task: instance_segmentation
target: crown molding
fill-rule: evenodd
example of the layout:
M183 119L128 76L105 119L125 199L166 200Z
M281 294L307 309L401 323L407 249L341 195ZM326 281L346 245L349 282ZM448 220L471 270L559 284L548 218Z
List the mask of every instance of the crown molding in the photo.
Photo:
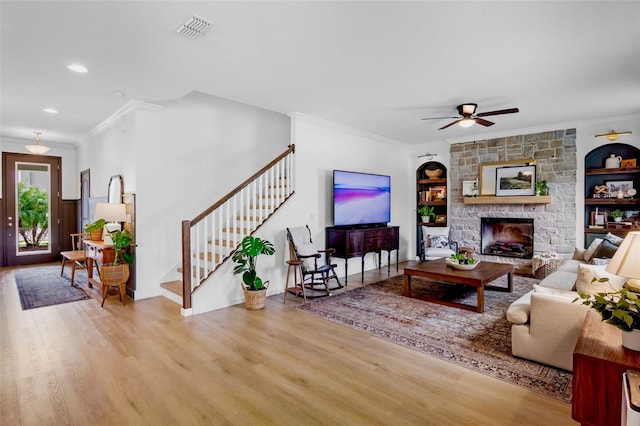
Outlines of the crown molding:
M304 121L313 124L351 134L355 136L361 137L374 140L383 143L406 149L411 147L411 145L394 139L389 138L345 125L337 123L327 120L301 113L295 112L287 114L292 120Z
M154 112L161 112L165 107L161 105L150 103L134 100L129 100L127 103L85 135L81 139L98 134L113 124L117 120L129 113L136 110Z

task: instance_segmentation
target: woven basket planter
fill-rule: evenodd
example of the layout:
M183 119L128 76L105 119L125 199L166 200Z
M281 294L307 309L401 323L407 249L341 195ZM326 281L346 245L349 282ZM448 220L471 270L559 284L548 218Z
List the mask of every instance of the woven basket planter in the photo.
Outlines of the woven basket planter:
M91 232L89 234L91 240L94 241L98 241L102 240L103 229L101 228L99 231Z
M246 309L251 310L260 310L264 308L267 290L269 283L268 281L264 283L264 288L260 290L251 291L247 289L245 285L241 283L242 288L245 296L245 305Z

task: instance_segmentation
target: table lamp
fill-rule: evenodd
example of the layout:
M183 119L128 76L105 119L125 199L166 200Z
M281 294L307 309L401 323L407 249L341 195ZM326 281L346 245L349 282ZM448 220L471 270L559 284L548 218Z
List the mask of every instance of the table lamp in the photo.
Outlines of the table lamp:
M616 275L620 275L629 278L624 286L635 292L640 292L640 231L634 231L628 233L605 269L608 272Z
M103 228L103 241L105 245L113 245L109 232L117 231L121 230L121 226L120 222L125 222L127 218L126 211L126 205L118 203L96 203L95 218L102 218L107 222Z

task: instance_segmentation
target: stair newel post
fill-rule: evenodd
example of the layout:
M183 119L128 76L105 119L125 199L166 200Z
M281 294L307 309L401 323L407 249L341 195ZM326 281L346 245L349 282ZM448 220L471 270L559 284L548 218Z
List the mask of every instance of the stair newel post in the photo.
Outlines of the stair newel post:
M192 289L191 278L191 221L185 220L182 223L182 260L183 268L182 272L183 280L183 309L191 309L191 287Z

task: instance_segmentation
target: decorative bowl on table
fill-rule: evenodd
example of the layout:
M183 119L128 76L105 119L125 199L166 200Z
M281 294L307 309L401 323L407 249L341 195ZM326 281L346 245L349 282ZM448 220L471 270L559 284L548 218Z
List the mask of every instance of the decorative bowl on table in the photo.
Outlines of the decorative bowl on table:
M441 169L437 169L433 170L426 170L425 173L428 177L430 179L435 179L441 176L443 172L443 170Z
M460 264L458 260L453 259L449 258L446 258L446 261L447 265L453 267L454 269L465 270L473 270L480 262L480 260L475 259L475 263L471 264Z

